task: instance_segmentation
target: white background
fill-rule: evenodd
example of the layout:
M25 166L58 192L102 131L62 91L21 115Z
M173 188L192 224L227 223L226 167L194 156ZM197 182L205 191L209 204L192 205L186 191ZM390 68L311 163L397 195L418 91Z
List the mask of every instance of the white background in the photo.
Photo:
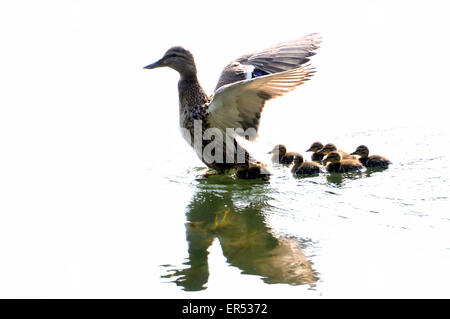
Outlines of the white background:
M308 140L320 139L328 132L396 126L429 123L439 126L447 122L450 43L449 6L444 1L92 1L1 1L0 7L0 297L153 297L164 296L164 288L151 289L151 283L159 281L158 273L146 268L152 256L142 252L140 244L157 237L163 229L146 229L161 207L152 207L149 195L164 196L152 182L150 174L141 174L156 162L154 155L166 150L179 149L188 156L195 157L178 135L177 74L171 70L161 69L150 71L141 68L155 61L172 45L182 45L194 54L198 66L199 78L206 91L212 93L221 70L229 61L241 55L314 32L321 32L325 41L312 62L318 71L312 80L287 96L268 103L263 113L260 135L270 141L286 133L286 128L293 127ZM150 273L149 283L141 278L142 273ZM166 145L166 140L177 140L179 144Z

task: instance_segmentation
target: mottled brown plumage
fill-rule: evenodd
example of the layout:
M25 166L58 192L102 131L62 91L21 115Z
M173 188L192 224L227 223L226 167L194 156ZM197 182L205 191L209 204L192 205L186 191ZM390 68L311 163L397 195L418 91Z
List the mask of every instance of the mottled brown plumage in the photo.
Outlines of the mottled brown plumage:
M323 162L326 167L327 171L331 173L343 173L355 171L360 171L363 167L359 161L354 159L343 159L340 153L336 151L331 151L328 155Z
M303 155L298 154L294 156L294 165L291 170L292 173L296 175L312 175L319 174L321 171L320 165L314 162L312 162L304 161Z
M364 145L359 145L361 146L358 146L355 152L351 153L353 155L358 155L360 156L359 160L365 167L369 168L374 167L378 167L387 168L391 162L386 158L382 156L378 155L370 155L369 157L369 151L368 147Z

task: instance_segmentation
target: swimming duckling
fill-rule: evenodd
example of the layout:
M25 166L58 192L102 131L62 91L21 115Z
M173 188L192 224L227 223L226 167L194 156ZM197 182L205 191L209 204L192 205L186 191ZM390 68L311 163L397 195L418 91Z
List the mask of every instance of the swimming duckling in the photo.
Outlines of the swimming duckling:
M273 154L271 159L273 163L287 164L291 164L294 160L294 156L298 154L299 153L291 152L287 152L287 150L285 146L281 144L275 146L274 147L269 153L269 154Z
M338 150L336 146L334 144L330 143L327 144L320 150L316 152L325 156L329 154L330 154L330 152L336 151L341 155L343 159L357 159L355 156L351 155L348 153L341 150Z
M306 152L313 152L313 154L311 156L311 160L313 161L317 161L319 162L323 160L324 154L320 153L316 153L324 147L322 143L320 142L314 142Z
M271 174L269 170L267 169L267 165L261 162L255 162L253 163L244 163L237 166L236 173L236 177L242 179L256 179L260 178L264 180L267 180Z
M294 166L292 167L291 172L296 175L310 175L317 174L321 172L320 165L314 162L312 162L304 161L303 155L298 154L294 156Z
M358 155L360 156L359 161L366 167L382 167L387 168L391 162L386 158L378 155L373 155L369 156L369 151L368 147L364 145L359 145L361 146L358 146L355 152L351 153L353 155Z
M326 166L327 171L331 173L342 173L361 170L363 167L359 161L354 159L344 159L340 153L336 151L331 151L328 155L323 161Z

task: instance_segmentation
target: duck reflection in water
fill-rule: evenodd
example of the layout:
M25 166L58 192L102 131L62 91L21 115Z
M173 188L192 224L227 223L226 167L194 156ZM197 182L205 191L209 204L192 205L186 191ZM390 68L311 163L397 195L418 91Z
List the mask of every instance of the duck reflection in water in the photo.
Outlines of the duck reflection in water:
M188 244L188 260L184 264L188 267L183 269L171 269L167 275L161 276L175 282L185 290L192 291L206 289L205 285L209 280L208 249L216 238L219 240L223 253L229 264L242 270L242 273L261 276L265 283L284 283L293 285L314 283L318 279L310 261L303 254L299 240L295 238L281 238L275 237L270 228L266 225L264 216L271 208L268 202L269 185L263 181L259 182L228 179L228 183L224 182L224 176L217 176L200 180L195 194L187 207L186 235Z

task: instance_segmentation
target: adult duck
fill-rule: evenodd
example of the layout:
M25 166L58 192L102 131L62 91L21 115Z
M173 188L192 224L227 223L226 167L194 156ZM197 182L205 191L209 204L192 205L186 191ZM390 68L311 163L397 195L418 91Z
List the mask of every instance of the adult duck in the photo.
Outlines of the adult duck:
M294 41L282 43L262 51L245 55L233 61L224 68L213 95L209 97L198 82L197 71L193 56L189 51L179 46L170 48L161 59L143 68L152 69L162 67L168 67L177 71L181 75L178 83L179 101L179 114L180 124L184 137L195 150L200 159L210 168L220 174L242 163L246 164L256 162L250 155L236 140L236 136L242 136L249 140L256 140L261 114L266 101L285 94L303 83L311 77L314 72L310 67L304 65L315 52L321 42L319 34L314 33ZM211 147L211 140L203 137L207 131L215 133L214 141L216 147ZM222 134L222 140L219 136L218 132Z

